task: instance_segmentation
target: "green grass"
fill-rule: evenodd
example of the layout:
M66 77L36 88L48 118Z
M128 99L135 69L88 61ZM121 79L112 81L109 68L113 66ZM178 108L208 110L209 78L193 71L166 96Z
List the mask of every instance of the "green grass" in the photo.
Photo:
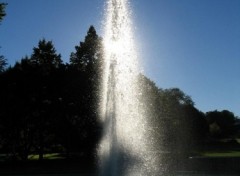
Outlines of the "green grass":
M201 155L201 156L206 157L240 157L240 151L222 151L220 152L214 151L212 152L203 152Z
M44 154L43 157L44 159L51 160L60 159L64 159L64 157L58 153L52 153L50 154ZM33 155L29 155L28 158L30 160L38 160L39 159L39 155L35 154L31 154Z
M65 159L65 157L59 153L51 153L49 154L45 154L43 155L43 159L48 160L54 160ZM28 159L31 160L37 160L39 159L39 155L37 154L32 154L28 156ZM8 157L6 154L0 154L0 162L6 161Z

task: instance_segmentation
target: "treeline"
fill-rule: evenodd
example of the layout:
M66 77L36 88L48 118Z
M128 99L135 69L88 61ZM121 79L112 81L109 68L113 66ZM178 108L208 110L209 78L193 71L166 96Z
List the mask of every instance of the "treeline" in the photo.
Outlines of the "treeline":
M102 46L101 39L97 34L93 26L91 26L88 31L84 41L79 44L72 53L70 57L69 63L63 63L61 55L57 53L52 42L44 39L39 41L38 46L33 48L33 54L29 57L27 56L13 66L3 71L0 75L0 153L7 154L9 158L27 160L30 154L38 154L40 160L43 159L43 153L63 153L66 157L70 157L74 154L85 156L89 158L94 157L98 142L101 136L102 127L98 120L98 114L99 84L101 80L102 64ZM147 117L150 123L149 128L154 138L153 143L155 149L172 151L176 150L180 151L195 150L206 143L210 139L231 138L236 137L237 133L235 126L237 119L232 112L226 110L221 112L217 111L209 112L205 114L195 108L193 100L178 88L164 89L159 88L150 80L143 75L139 75L139 81L142 93L138 100L143 101L143 108L145 108Z
M0 26L3 19L6 15L5 10L5 8L7 4L5 3L1 3L0 1ZM0 54L0 73L3 72L5 67L6 67L7 63L7 62L3 55ZM1 49L1 45L0 47Z
M93 26L91 26L88 31L84 41L75 47L75 51L71 53L68 63L63 63L61 56L56 50L52 42L44 39L40 40L37 47L33 48L32 55L22 59L13 66L6 68L7 62L4 56L0 56L0 154L4 154L5 159L16 160L27 160L31 154L38 154L41 161L45 153L61 153L67 158L78 156L90 159L95 157L97 146L101 137L102 127L98 120L99 85L101 81L103 56L102 45L102 39L97 34ZM141 92L138 99L143 102L141 107L145 109L146 117L149 122L149 130L152 136L151 142L155 150L173 151L184 151L197 150L203 146L220 139L233 139L239 136L238 119L233 113L226 110L222 111L212 111L205 114L195 108L193 100L178 88L164 89L159 88L149 79L143 75L139 75L139 85ZM0 3L0 22L5 14L4 10L5 4Z
M43 153L59 152L68 155L72 153L81 153L90 156L94 154L99 137L101 128L97 121L97 89L100 71L99 65L101 56L99 51L101 40L96 33L95 29L91 25L84 42L80 42L79 46L76 47L70 58L70 64L64 64L61 59L61 55L57 53L51 41L40 40L37 47L34 46L32 56L24 58L13 66L0 73L0 153L6 153L12 158L27 160L29 154L39 154L39 160L43 159Z
M159 88L150 80L142 75L142 85L144 91L143 93L145 102L144 103L146 107L149 121L150 121L150 126L154 140L155 149L162 151L174 153L186 153L190 154L195 152L207 150L217 150L225 147L226 150L240 148L240 146L237 140L240 136L240 122L238 117L231 112L227 110L220 111L216 110L205 113L202 112L195 107L192 99L178 88L164 89Z

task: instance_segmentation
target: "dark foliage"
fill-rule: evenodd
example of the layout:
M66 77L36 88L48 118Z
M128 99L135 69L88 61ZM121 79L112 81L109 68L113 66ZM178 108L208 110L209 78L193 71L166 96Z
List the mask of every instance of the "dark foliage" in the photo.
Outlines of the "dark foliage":
M10 159L15 159L27 160L30 154L38 154L41 161L45 153L51 153L55 152L60 153L67 157L78 156L85 157L89 160L93 159L96 153L96 147L101 136L102 128L98 121L98 112L99 88L102 72L102 40L97 34L93 26L91 26L88 31L84 41L79 44L72 53L70 57L70 64L64 64L61 59L61 55L57 53L52 42L44 39L39 41L38 46L33 48L33 54L29 57L25 57L11 68L1 70L0 79L0 153L6 153ZM166 89L160 89L150 80L143 75L139 75L139 93L138 98L144 111L149 123L149 130L154 137L153 144L153 150L159 150L179 152L188 152L191 150L197 150L204 142L207 138L209 134L213 137L224 137L235 134L231 129L236 121L233 113L226 111L219 112L215 111L204 114L194 107L194 101L178 88Z
M5 68L7 65L7 61L2 54L1 56L0 54L0 73L2 73L5 69Z
M211 137L222 138L230 138L236 133L236 129L234 128L236 121L237 123L237 118L235 117L233 113L227 110L220 111L214 110L216 111L211 111L206 113L206 119L208 123L209 127L209 133Z
M4 16L6 16L5 9L5 8L7 4L5 3L0 3L0 24L1 22L2 21ZM0 73L3 72L7 64L7 60L3 57L5 56L0 55Z
M18 159L26 160L29 154L35 153L39 154L39 160L43 159L43 153L58 152L64 153L68 156L71 156L71 153L78 153L83 156L89 156L94 154L97 142L100 135L100 127L97 122L96 95L96 85L98 81L98 73L94 69L98 61L93 60L89 61L87 67L83 69L76 68L73 64L62 64L61 56L57 54L52 42L43 39L39 41L38 47L34 47L32 56L23 59L13 67L5 71L0 77L1 86L0 91L0 103L1 107L0 116L0 146L1 152L6 153L14 159ZM92 26L90 29L93 30Z
M204 140L207 134L208 129L204 114L195 108L193 102L190 97L186 95L178 88L166 89L165 90L157 88L155 84L150 80L145 77L146 76L141 75L140 77L142 101L144 102L145 107L146 111L149 121L149 127L151 132L154 137L155 150L169 151L174 152L185 152L193 150L197 150L200 145Z
M4 19L2 18L6 16L5 9L5 8L7 4L5 3L0 3L0 22Z

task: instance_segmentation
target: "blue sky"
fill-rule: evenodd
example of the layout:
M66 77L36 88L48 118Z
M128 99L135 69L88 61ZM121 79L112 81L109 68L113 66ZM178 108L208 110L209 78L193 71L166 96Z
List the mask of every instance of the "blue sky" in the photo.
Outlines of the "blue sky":
M235 115L240 116L240 69L240 0L132 0L131 5L133 13L133 18L134 30L139 57L145 74L156 83L159 87L164 88L178 87L191 96L198 109L204 112L217 109L220 110L227 109L235 113ZM101 25L103 18L104 0L0 0L9 3L6 10L7 15L0 26L0 54L5 55L11 65L26 55L31 55L33 46L37 46L38 41L43 38L48 40L52 40L57 51L62 54L63 60L67 62L70 54L74 50L74 46L83 40L90 25L94 25L100 35L102 34Z

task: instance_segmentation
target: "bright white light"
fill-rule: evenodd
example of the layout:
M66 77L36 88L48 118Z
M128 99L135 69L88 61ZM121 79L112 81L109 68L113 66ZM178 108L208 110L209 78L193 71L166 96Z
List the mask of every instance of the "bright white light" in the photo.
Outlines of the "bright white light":
M141 107L137 97L139 88L137 83L139 71L132 30L132 24L129 11L128 2L127 0L108 0L106 12L104 42L104 70L102 90L101 111L101 120L104 125L105 134L100 145L99 150L100 158L105 162L108 160L115 160L119 152L123 152L131 158L134 158L140 161L141 166L136 164L131 166L131 168L126 169L126 175L146 175L143 170L151 167L149 161L152 156L147 152L151 151L148 148L149 143L147 140L147 126L146 119L144 115L144 111ZM115 168L118 163L115 164L111 161L113 166Z

